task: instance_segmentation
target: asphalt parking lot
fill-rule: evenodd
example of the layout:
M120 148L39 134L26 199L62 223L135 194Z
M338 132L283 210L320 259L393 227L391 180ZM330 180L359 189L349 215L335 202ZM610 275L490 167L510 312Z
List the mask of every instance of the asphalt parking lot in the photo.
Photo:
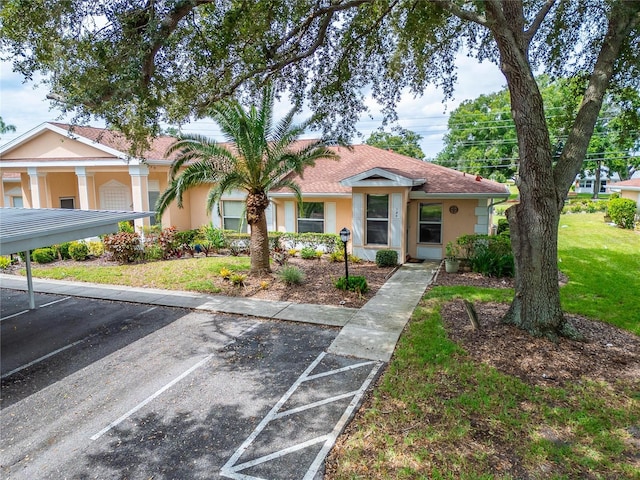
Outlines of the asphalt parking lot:
M324 457L381 367L380 363L324 353L338 333L336 328L174 308L50 295L36 295L37 311L25 311L26 293L2 288L0 317L2 381L0 475L3 479L192 479L229 478L306 479L321 478Z

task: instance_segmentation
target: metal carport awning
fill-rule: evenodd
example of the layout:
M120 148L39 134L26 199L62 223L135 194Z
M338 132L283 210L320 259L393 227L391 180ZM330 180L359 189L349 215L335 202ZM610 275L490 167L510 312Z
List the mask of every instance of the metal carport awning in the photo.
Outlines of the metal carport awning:
M0 208L0 255L5 255L21 252L29 252L34 249L51 246L55 244L117 232L119 222L132 220L152 216L156 212L113 211L97 210L51 209ZM30 255L26 254L27 280L28 284L30 309L35 309L35 302L30 261Z

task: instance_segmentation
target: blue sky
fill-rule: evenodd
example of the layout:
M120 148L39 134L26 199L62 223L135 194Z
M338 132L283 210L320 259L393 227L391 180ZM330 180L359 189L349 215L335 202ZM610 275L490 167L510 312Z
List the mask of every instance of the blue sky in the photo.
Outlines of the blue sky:
M398 125L416 132L422 135L421 147L428 158L435 156L442 148L442 139L446 131L447 118L450 112L464 100L500 90L507 83L497 66L486 62L480 64L475 59L460 55L457 60L458 68L458 83L455 90L454 100L442 104L442 93L434 88L429 88L421 97L405 96L398 106ZM46 100L47 88L39 87L33 82L24 83L22 76L11 71L11 65L6 62L0 62L0 115L6 124L14 125L17 129L16 133L4 134L0 140L0 146L46 121L68 121L70 117L59 119L60 111L50 108L50 102ZM371 132L379 128L381 124L381 116L377 111L377 105L372 101L369 105L373 119L364 116L357 126L363 137L354 139L352 143L362 143ZM183 126L183 132L208 135L215 139L219 135L213 123L206 119ZM90 125L99 127L104 125L97 120ZM288 105L281 105L282 112L288 110Z

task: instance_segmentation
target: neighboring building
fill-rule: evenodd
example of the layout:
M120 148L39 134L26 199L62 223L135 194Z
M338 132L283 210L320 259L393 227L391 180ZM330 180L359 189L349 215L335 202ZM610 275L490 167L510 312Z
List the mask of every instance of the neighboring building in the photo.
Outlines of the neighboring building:
M637 210L640 214L640 178L634 178L629 180L619 182L609 185L609 192L615 192L620 193L621 198L627 198L633 200L637 206Z
M336 233L344 226L352 231L352 253L372 261L377 250L387 248L397 250L399 258L442 259L446 242L468 233L490 233L492 206L509 198L508 188L501 184L367 145L349 147L333 147L341 160L319 160L314 168L306 168L303 178L297 179L303 194L303 204L299 207L292 192L283 191L271 192L267 218L269 230ZM45 123L0 148L3 191L0 200L4 206L23 206L27 208L67 208L146 211L152 209L159 194L167 188L170 160L163 154L175 139L171 137L156 138L141 159L128 157L127 142L116 133L103 129L88 127L72 127L58 123ZM226 195L210 217L204 209L208 188L191 189L184 197L184 210L172 205L161 219L162 225L183 229L196 228L212 221L215 226L233 229L246 229L242 217L244 197L241 192Z

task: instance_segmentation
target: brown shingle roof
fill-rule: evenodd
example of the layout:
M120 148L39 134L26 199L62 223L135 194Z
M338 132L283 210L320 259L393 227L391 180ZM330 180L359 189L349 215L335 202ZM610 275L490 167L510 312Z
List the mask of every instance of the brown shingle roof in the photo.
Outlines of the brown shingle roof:
M635 187L640 187L640 178L635 178L637 179L632 179L618 182L609 184L609 187L622 187L626 186Z
M302 178L296 179L303 193L307 194L314 193L350 193L352 188L340 185L340 181L375 168L381 168L402 176L412 179L426 179L426 183L413 188L414 191L423 191L430 194L492 194L503 195L507 193L504 185L485 179L476 180L476 176L462 173L445 167L426 162L368 145L355 145L351 149L344 147L331 147L341 157L338 161L326 159L317 161L315 167L306 169Z
M131 143L122 134L108 129L85 126L72 126L68 124L53 122L49 122L50 124L68 131L73 135L77 135L124 153L128 153ZM166 150L176 141L176 138L169 136L161 136L152 140L151 144L147 150L143 152L142 157L149 160L169 160L165 155Z

